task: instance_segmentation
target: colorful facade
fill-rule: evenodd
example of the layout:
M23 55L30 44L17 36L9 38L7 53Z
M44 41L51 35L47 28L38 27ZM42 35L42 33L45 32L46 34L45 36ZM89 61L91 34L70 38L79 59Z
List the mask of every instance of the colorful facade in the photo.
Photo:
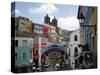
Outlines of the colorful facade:
M80 6L79 9L78 13L78 17L79 17L81 13L82 13L84 17L83 24L81 25L80 26L80 35L85 37L84 38L83 40L80 36L81 40L81 44L84 45L83 50L82 48L83 52L85 51L88 52L88 53L90 56L91 61L88 62L86 59L88 58L86 56L85 61L86 63L90 63L91 64L92 62L93 66L92 67L96 68L97 66L97 7L84 6ZM84 27L81 26L83 25Z
M22 66L20 65L25 65L29 66L30 62L29 62L31 57L29 56L31 56L30 51L31 51L30 47L16 47L15 50L15 59L16 57L15 61L15 65Z
M82 51L81 50L78 46L80 43L80 29L77 30L73 31L72 30L69 34L70 38L69 45L68 49L69 47L70 56L69 57L70 61L70 65L72 69L80 68L79 67L79 57Z
M32 33L32 23L28 18L19 16L18 19L18 31L30 33Z
M31 63L32 65L32 60L33 56L32 58L33 44L33 40L34 34L32 32L32 23L28 18L19 16L20 17L16 17L15 20L15 24L16 26L15 31L16 29L15 33L15 37L16 35L15 40L15 65L16 71L21 72L27 72L29 70L30 66Z
M20 65L20 66L24 64L29 66L30 61L32 58L33 42L33 38L21 37L16 37L15 39L16 43L15 52L16 57L14 58L16 58L15 63L16 65Z
M36 36L43 36L43 25L42 24L34 23L33 24L33 32L35 35Z

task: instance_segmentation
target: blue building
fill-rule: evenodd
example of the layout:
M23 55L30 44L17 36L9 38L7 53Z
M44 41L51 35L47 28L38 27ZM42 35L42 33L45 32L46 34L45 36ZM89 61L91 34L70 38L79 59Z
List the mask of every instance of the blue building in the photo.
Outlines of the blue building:
M17 72L29 72L30 70L29 71L30 67L30 64L32 64L31 59L32 61L32 57L33 45L33 38L29 37L16 37L15 39L16 43L15 50L15 67Z
M83 32L84 39L82 39L80 36L80 40L84 40L82 41L81 45L82 44L81 46L83 46L82 49L83 47L83 51L85 51L85 58L86 64L92 64L92 67L96 68L97 66L97 26L96 28L97 24L97 7L93 6L95 7L91 6L79 6L78 15L78 19L81 19L82 24L81 22L80 25L80 29L81 33L80 34ZM88 57L90 57L89 61L87 61ZM83 18L83 23L82 21Z
M20 66L23 65L29 66L29 65L30 61L29 63L30 59L30 54L31 56L30 51L31 51L30 47L19 46L21 47L16 47L15 50L15 64Z

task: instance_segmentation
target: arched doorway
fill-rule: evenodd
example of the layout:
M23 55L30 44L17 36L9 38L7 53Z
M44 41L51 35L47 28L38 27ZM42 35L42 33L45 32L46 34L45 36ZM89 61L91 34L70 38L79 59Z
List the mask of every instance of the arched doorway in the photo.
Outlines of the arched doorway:
M74 50L75 51L74 54L75 57L78 56L78 48L76 46Z
M75 62L75 68L78 68L79 64L79 61L77 55L78 57L78 48L76 46L74 50L75 51L74 54L75 59L76 57Z
M49 64L53 71L54 69L55 71L55 66L57 65L61 66L59 65L64 62L64 60L65 48L63 46L59 45L50 45L52 46L48 46L45 50L45 55L47 55L49 60L50 64Z

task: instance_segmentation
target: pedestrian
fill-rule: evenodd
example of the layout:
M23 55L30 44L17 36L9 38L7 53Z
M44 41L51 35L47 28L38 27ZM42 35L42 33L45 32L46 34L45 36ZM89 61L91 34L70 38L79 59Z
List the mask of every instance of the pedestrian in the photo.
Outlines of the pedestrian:
M46 59L46 55L43 53L41 57L41 61L42 67L42 71L45 71L45 65Z
M84 59L83 55L80 55L79 60L80 66L80 70L82 68L82 64Z

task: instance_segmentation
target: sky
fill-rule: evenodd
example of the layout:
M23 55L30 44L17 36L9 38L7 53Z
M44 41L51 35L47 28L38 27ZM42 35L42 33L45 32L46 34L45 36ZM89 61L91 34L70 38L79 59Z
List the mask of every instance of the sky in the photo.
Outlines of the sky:
M17 16L21 16L29 18L32 22L43 24L44 22L44 17L48 14L51 19L51 21L54 17L55 16L58 21L58 27L60 27L67 30L72 31L78 29L79 29L79 23L77 18L78 8L80 6L74 5L55 4L40 3L25 2L16 2L15 6L15 10L13 7L11 11L12 11L12 16L14 12L16 15Z

